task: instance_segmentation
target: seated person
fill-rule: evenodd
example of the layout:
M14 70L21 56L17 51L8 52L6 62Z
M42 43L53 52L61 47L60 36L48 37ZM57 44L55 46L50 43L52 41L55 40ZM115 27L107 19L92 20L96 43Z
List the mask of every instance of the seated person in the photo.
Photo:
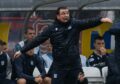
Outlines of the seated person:
M7 75L7 71L8 61L11 61L7 59L7 55L4 51L3 53L3 47L4 43L1 39L0 41L0 84L14 84L13 81L12 81L8 79L6 79Z
M99 68L100 70L105 66L107 66L107 56L108 56L110 55L106 52L105 43L103 37L99 36L95 38L94 43L94 47L95 47L94 51L90 56L90 58L89 56L87 63L88 61L88 66L91 66Z
M41 47L42 58L43 58L45 67L46 69L47 67L48 71L53 61L52 52L52 47L49 42L49 40L48 40L44 43L46 44L42 44Z
M6 53L7 57L7 78L10 79L11 78L12 68L11 60L12 60L9 54L8 53L8 48L7 43L3 41L3 52Z
M17 80L17 84L40 84L44 81L42 81L42 77L44 77L45 73L46 73L44 67L41 62L40 58L36 55L34 53L34 49L30 50L24 54L23 54L14 60L15 72L17 73L13 74L14 76ZM35 77L33 77L33 71L36 66L38 69L41 74L42 75L39 75Z

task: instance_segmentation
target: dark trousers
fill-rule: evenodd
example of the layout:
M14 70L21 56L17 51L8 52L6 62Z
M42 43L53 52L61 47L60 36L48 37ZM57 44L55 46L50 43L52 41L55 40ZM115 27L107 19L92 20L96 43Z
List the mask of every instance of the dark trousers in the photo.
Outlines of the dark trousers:
M81 82L79 79L77 84L88 84L88 79L86 78L85 77L84 81Z
M106 84L120 84L120 76L115 75L113 76L108 76L106 82Z
M35 81L31 80L26 80L26 84L37 84ZM17 80L16 79L14 84L17 84ZM0 82L0 84L1 84L1 83Z
M52 84L77 84L77 80L78 76L80 70L78 69L64 70L55 70L54 68L52 75Z
M27 80L27 84L38 84L36 82L31 80Z
M11 80L7 79L0 79L0 84L15 84L15 82Z

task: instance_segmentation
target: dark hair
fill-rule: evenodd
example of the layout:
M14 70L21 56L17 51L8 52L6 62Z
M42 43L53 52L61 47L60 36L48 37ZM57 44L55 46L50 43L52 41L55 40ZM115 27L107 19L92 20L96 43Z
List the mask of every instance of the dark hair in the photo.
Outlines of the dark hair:
M68 9L68 7L64 6L60 7L58 7L56 11L56 15L58 15L61 9Z
M94 44L96 40L103 40L105 39L101 36L98 36L94 38Z
M0 44L2 47L3 43L3 42L0 38Z
M8 44L6 42L0 39L0 45L3 45L1 46Z
M3 45L7 45L8 44L4 41L3 40Z
M27 34L28 32L28 30L35 30L35 29L31 27L27 27L27 29L26 27L24 33Z

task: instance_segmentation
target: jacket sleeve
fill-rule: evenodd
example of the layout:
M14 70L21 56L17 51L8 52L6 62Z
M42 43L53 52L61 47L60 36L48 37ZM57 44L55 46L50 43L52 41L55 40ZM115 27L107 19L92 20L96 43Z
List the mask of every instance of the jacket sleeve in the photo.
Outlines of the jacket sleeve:
M21 57L20 55L20 57L15 59L15 68L17 75L17 77L22 78L24 78L28 80L34 80L34 77L26 74L24 73L23 72L23 67L22 63L23 61Z
M115 35L120 33L120 22L113 24L111 28L107 31L111 32L109 33Z
M38 69L41 74L42 77L44 77L46 73L45 68L43 64L41 58L40 60L39 56L35 56L36 60L36 64Z
M101 22L101 17L96 17L94 18L82 20L79 20L75 21L76 29L77 27L80 31L83 30L88 29L99 25L103 22Z
M21 46L18 44L16 44L14 50L15 52L21 50Z
M120 33L120 29L116 28L110 28L108 31L110 34L115 35L119 34Z
M51 29L50 31L51 27L50 27L48 28L47 28L37 36L30 42L24 46L21 50L22 53L26 53L25 52L36 47L45 41L50 37Z

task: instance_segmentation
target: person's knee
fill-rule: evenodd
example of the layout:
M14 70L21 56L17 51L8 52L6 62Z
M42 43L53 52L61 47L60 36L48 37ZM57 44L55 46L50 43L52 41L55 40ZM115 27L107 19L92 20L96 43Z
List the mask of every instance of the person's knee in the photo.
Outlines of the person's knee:
M49 77L45 77L44 79L44 83L47 84L51 84L51 78Z
M26 84L26 79L22 78L21 78L17 80L17 84Z

